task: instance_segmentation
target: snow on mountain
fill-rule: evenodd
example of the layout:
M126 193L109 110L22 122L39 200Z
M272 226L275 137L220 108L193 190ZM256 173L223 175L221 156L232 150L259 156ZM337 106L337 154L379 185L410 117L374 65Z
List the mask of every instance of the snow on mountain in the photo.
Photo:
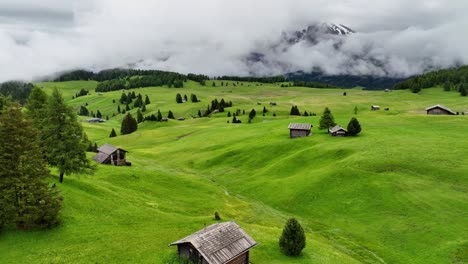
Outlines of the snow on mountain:
M356 32L354 31L348 27L341 24L337 24L327 23L326 25L328 28L329 33L337 35L346 35L351 34Z

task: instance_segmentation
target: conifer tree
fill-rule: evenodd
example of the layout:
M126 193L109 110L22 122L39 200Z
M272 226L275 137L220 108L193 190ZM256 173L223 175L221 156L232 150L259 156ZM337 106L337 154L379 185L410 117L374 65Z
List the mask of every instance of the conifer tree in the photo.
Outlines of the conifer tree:
M175 119L173 112L169 110L167 118L168 117L170 119Z
M144 112L146 112L147 108L146 110L146 103L143 103L142 108L141 106L141 111Z
M123 119L121 125L121 135L131 134L131 133L135 132L138 128L138 124L137 122L129 112Z
M112 130L109 136L111 138L118 136L117 135L115 130L114 129L113 127Z
M137 123L142 123L144 119L144 118L140 110L141 109L138 109L137 114Z
M162 114L158 108L157 117L157 121L162 121Z
M47 111L48 98L45 92L40 88L36 87L32 89L32 90L28 98L26 106L27 110L27 115L30 119L34 125L39 131L40 135L42 131L43 121L46 119ZM85 114L88 115L89 113Z
M102 115L100 111L98 110L97 109L96 117L98 118L102 118Z
M201 111L199 109L198 111L198 116L201 117L202 117Z
M126 106L125 110L128 111L130 110L129 104L126 104Z
M336 125L334 118L329 108L327 107L326 107L320 120L319 123L320 124L319 129L328 129Z
M181 102L182 104L182 96L178 93L176 96L176 103L180 104Z
M121 113L121 109L119 104L117 110L119 114Z
M287 222L284 228L281 236L279 241L279 245L281 250L285 255L290 256L298 256L305 247L306 245L306 239L304 231L300 223L294 218L290 218Z
M147 94L145 97L145 104L147 105L151 104L150 100Z
M253 120L251 119L255 118L256 114L256 111L253 109L252 109L249 114L249 120Z
M0 227L5 224L14 224L21 229L43 228L52 226L58 223L58 214L61 208L62 198L57 190L48 186L48 180L50 173L47 168L42 152L39 146L39 140L38 133L30 121L26 120L19 107L11 107L3 112L0 116L0 188L1 192L0 199Z
M461 84L459 89L460 95L466 97L467 95L467 88L468 84L464 83L465 84Z
M86 157L86 147L83 143L83 131L81 126L77 119L77 117L72 108L66 105L60 92L56 88L49 99L47 111L47 119L42 121L44 124L43 129L44 139L43 137L47 160L50 165L58 168L60 176L59 181L63 183L63 178L64 174L76 173L85 171L90 168L88 159Z
M361 132L361 126L359 122L356 118L353 117L348 124L347 128L348 134L348 135L353 136L355 136Z

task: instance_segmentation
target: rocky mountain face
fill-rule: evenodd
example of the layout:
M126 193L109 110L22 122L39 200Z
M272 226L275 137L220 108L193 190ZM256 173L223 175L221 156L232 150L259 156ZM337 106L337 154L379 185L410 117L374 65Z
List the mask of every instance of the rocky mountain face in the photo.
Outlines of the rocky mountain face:
M253 51L245 57L245 63L252 68L264 67L265 68L274 67L281 70L290 80L305 81L324 82L342 87L364 87L368 89L382 89L389 88L404 79L397 78L367 75L355 75L351 74L333 75L327 74L319 68L315 67L311 68L310 71L289 71L288 56L290 50L299 47L307 47L312 50L323 42L332 43L332 48L338 55L345 39L356 32L346 25L329 23L317 23L312 24L301 30L287 32L283 32L277 41ZM347 62L350 68L355 64L364 61L369 64L385 73L385 63L364 52L350 55L354 59Z

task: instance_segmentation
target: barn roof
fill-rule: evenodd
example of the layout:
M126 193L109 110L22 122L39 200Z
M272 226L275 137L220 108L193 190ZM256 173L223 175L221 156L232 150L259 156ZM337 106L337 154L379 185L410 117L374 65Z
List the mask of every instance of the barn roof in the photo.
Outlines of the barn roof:
M345 131L346 133L346 130L340 126L338 125L334 126L334 127L329 129L330 134L331 133L335 133L341 130Z
M437 108L439 108L447 111L455 115L456 113L450 109L446 107L439 104L432 106L425 109L427 111Z
M288 127L289 129L300 130L311 130L312 125L310 124L291 123L290 123Z
M211 225L195 233L175 242L171 243L170 246L187 243L192 244L195 248L204 258L209 264L221 264L226 263L245 252L257 244L240 226L233 221L229 222L221 223Z

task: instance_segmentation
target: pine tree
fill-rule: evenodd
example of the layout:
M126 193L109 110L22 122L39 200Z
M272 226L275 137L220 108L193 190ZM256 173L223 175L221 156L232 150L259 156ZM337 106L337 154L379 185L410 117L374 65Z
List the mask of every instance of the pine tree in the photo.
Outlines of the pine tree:
M111 138L118 136L117 135L115 130L114 129L113 127L112 130L109 136Z
M459 89L460 95L466 97L467 95L467 88L468 84L466 83L462 84L461 84Z
M174 115L172 111L169 111L168 114L167 118L168 117L170 119L175 119Z
M231 117L231 112L229 111L227 115L227 117Z
M184 96L184 101L187 102L188 102L188 98L186 94Z
M140 110L141 109L138 109L137 114L137 123L142 123L144 119L144 118Z
M141 111L144 112L146 112L147 108L146 110L146 103L143 103L142 108L141 106Z
M355 136L361 132L361 126L359 122L356 118L353 117L348 124L347 128L348 134L348 135L353 136Z
M131 134L131 133L135 132L138 128L138 124L137 122L129 112L123 119L121 125L121 135Z
M162 121L162 114L158 108L157 117L157 121Z
M148 96L149 95L146 95L145 100L145 104L147 105L151 104L150 100Z
M80 106L80 109L78 114L81 116L89 116L89 110L84 106Z
M356 105L354 109L354 114L357 115L358 113L358 108Z
M306 245L306 239L304 231L300 223L294 218L290 218L287 222L284 228L281 236L279 241L279 245L281 250L285 255L290 256L298 256L305 247Z
M35 127L39 130L40 135L42 135L43 120L45 120L47 115L47 110L48 98L45 92L40 88L36 87L32 89L32 90L28 98L26 106L27 110L27 115L30 119ZM86 114L87 115L90 113Z
M102 115L100 111L98 110L97 109L96 117L98 118L102 118Z
M126 104L126 106L125 110L128 111L130 110L129 104Z
M119 99L120 104L126 104L128 99L126 93L122 93L120 100Z
M216 83L214 82L212 82L212 87L216 87Z
M199 109L198 111L198 116L201 117L202 117L201 111Z
M336 125L335 121L334 123L334 118L329 108L327 107L326 107L321 118L319 122L320 124L319 129L328 129Z
M82 128L72 108L66 105L60 92L56 88L50 98L48 104L47 119L42 123L45 123L43 130L44 137L43 141L45 147L47 160L50 165L58 168L60 175L60 182L63 182L63 178L64 174L76 173L86 171L89 167L89 162L86 156L86 146L82 143L83 135Z
M117 110L119 114L121 113L121 109L119 104Z
M46 166L46 162L43 157L39 144L38 132L33 126L31 122L25 119L19 107L11 107L3 112L0 116L0 188L1 192L0 199L0 227L5 224L14 224L21 229L43 228L50 227L58 223L58 214L61 208L62 198L57 190L48 186L48 180L50 173Z
M181 102L182 104L182 96L178 93L176 96L176 103L180 104Z
M266 109L266 106L264 106L263 110L263 114L265 114L269 111Z
M251 119L255 118L256 114L256 111L253 109L252 109L249 114L249 120L253 120Z

